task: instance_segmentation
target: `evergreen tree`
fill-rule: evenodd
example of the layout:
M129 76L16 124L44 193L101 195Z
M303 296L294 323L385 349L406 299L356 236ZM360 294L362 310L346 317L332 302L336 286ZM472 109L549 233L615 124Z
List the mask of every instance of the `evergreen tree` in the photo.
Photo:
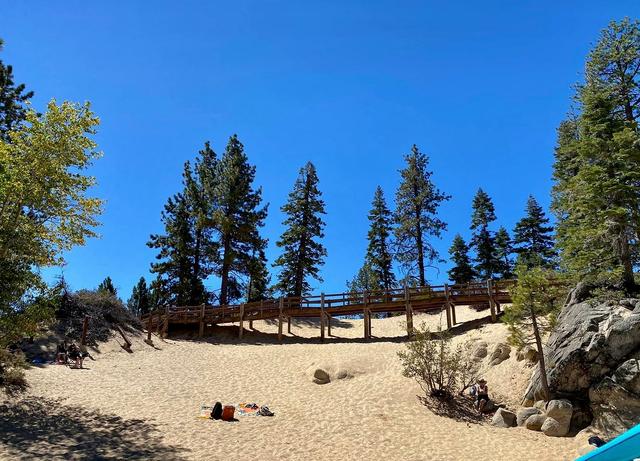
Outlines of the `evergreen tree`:
M432 172L428 170L429 158L419 151L417 146L413 144L411 153L405 156L406 167L400 171L402 181L396 193L396 211L394 217L397 226L395 230L396 258L412 276L415 272L417 262L417 278L420 286L426 285L425 268L435 261L439 261L439 255L436 249L429 241L429 237L440 238L442 233L447 227L446 223L437 217L437 212L440 205L451 197L438 190L432 180Z
M127 303L128 310L137 316L141 316L151 311L152 310L151 299L151 292L147 286L145 278L141 277L136 285L133 287L132 294Z
M260 248L253 251L252 256L249 262L248 271L247 293L246 298L248 302L258 301L270 298L272 293L269 287L271 281L271 277L268 270L266 256L263 248Z
M511 256L513 252L513 243L509 234L505 227L501 226L495 234L495 239L496 257L499 262L497 273L504 279L513 277L513 263L511 259Z
M472 267L470 258L468 254L469 248L460 234L456 234L449 250L449 253L454 266L448 271L449 279L456 284L462 284L472 282L476 275L474 268Z
M113 284L113 283L112 279L108 276L99 284L98 289L98 291L101 291L109 293L114 296L117 296L117 290Z
M350 292L355 293L361 293L367 291L375 291L384 289L383 283L379 278L379 273L375 271L369 262L367 261L358 271L357 273L351 281L347 281L347 287Z
M472 220L470 229L473 231L471 241L471 246L475 251L475 270L479 277L483 279L490 279L496 274L500 272L502 264L498 258L497 253L495 237L489 227L490 223L496 220L495 210L494 206L488 194L480 188L473 199L472 208Z
M584 84L578 87L576 98L576 113L559 126L554 170L553 208L557 216L557 244L561 251L561 260L565 268L580 277L614 279L629 291L636 289L632 270L639 261L638 243L640 232L640 220L637 213L640 208L640 136L637 121L640 111L640 22L626 19L618 23L613 22L602 33L600 39L588 57Z
M546 268L555 268L555 253L552 233L553 227L548 225L549 221L543 210L534 197L530 195L527 201L526 214L516 225L513 232L514 236L513 242L514 246L514 250L517 255L517 264L523 265L529 269L538 266Z
M380 288L388 291L395 287L396 281L392 266L392 255L389 241L392 231L392 216L391 212L387 206L382 188L378 186L375 192L371 210L368 216L370 223L370 227L368 233L368 244L366 258L367 265L376 275L376 279L380 281Z
M165 228L164 235L151 235L148 246L159 250L156 263L152 263L150 272L158 274L159 278L158 288L162 287L167 296L167 301L172 304L180 306L189 305L194 306L205 302L206 296L203 280L194 274L196 268L194 264L197 245L194 236L193 215L184 194L178 193L168 199L161 218Z
M254 190L255 166L250 165L242 144L234 134L229 140L225 152L219 162L217 177L210 192L217 206L213 216L213 226L218 235L219 249L219 263L214 272L221 278L220 304L224 305L243 296L241 277L251 275L250 266L258 262L253 254L260 254L260 249L266 247L266 241L259 236L259 228L263 226L267 213L267 206L260 207L262 193L260 188Z
M33 91L25 92L25 84L20 84L16 85L14 82L13 69L11 65L6 65L0 59L0 138L9 143L9 137L8 133L14 129L26 119L27 110L26 105L33 96ZM0 52L3 47L3 40L0 38Z
M276 288L286 296L302 296L310 291L309 277L321 281L319 270L327 254L325 247L317 240L324 237L324 224L321 215L326 214L325 205L321 198L321 193L318 187L318 178L315 166L309 161L300 171L287 202L281 209L287 216L283 224L287 227L276 245L285 251L275 262L273 266L281 268Z

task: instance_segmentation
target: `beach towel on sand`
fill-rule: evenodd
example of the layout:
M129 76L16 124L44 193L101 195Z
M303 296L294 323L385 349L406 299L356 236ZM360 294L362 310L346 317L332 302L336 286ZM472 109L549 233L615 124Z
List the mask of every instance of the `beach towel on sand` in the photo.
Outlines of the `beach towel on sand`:
M259 408L260 408L257 404L253 403L241 403L236 406L236 411L238 416L257 416L259 413Z

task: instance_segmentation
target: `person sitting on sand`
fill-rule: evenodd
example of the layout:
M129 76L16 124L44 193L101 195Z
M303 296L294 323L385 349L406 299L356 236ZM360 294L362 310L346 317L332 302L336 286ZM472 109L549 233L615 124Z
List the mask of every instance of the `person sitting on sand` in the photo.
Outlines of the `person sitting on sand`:
M488 388L486 380L481 378L478 381L475 387L476 391L476 405L479 412L482 414L486 405L489 401Z
M81 351L76 345L72 343L69 347L68 350L68 357L73 360L74 360L75 364L75 368L83 369L83 365L84 355Z
M66 364L67 362L67 350L68 348L66 340L62 341L64 342L58 344L57 349L56 358L56 362L59 364Z

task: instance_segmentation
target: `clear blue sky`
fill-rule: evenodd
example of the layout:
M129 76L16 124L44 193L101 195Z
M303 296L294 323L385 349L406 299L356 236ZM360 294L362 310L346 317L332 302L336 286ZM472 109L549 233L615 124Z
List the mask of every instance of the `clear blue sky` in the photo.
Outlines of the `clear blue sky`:
M468 237L471 198L480 186L493 197L499 222L510 229L520 217L530 192L548 207L555 129L570 107L571 85L579 79L587 52L609 20L640 16L639 1L361 1L261 1L211 2L199 1L23 2L0 0L0 36L6 41L2 59L13 65L17 80L35 91L34 106L41 109L49 99L91 101L102 122L96 139L105 155L92 170L100 182L94 194L107 200L100 238L70 252L63 273L73 288L94 287L109 274L125 300L139 277L147 274L155 253L146 247L149 234L161 231L160 212L168 196L179 190L183 161L193 158L206 139L221 153L230 134L237 132L257 170L257 182L271 206L264 233L270 240L268 256L272 262L279 252L274 243L282 231L280 210L300 168L308 159L317 165L327 210L325 282L316 291L341 291L362 262L366 246L367 214L376 184L380 184L391 201L398 183L403 154L415 143L430 156L436 184L454 198L440 210L450 229L436 245L444 256L456 231ZM431 282L445 282L447 263L427 275ZM61 271L47 271L48 278ZM207 285L218 289L216 280Z

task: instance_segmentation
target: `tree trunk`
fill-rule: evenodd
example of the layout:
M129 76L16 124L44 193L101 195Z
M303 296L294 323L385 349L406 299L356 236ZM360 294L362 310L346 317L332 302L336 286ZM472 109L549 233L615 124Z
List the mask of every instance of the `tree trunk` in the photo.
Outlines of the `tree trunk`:
M539 360L539 367L541 383L545 401L548 402L550 398L550 392L549 388L545 362L542 342L535 312L530 308L533 330L537 348Z
M229 261L230 244L228 238L225 238L223 247L224 251L222 260L223 260L221 271L221 278L220 301L220 305L224 305L228 304L228 283L231 261Z

